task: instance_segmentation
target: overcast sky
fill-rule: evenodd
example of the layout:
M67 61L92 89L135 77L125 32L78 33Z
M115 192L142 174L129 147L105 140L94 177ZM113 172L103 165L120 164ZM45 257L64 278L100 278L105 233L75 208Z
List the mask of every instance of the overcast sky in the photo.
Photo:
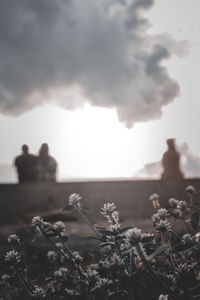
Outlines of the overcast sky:
M182 166L187 176L197 176L200 171L200 141L198 136L200 104L199 99L200 94L198 79L200 75L199 50L200 44L200 22L198 14L200 7L200 0L135 0L131 1L101 0L72 0L19 0L15 2L8 0L0 0L0 138L1 142L0 157L1 181L17 180L11 166L14 156L20 153L21 144L27 143L33 153L37 153L41 143L48 142L51 153L59 162L59 180L75 177L107 177L159 176L159 168L150 174L146 165L159 161L166 148L165 140L170 137L176 138L177 144L183 153Z

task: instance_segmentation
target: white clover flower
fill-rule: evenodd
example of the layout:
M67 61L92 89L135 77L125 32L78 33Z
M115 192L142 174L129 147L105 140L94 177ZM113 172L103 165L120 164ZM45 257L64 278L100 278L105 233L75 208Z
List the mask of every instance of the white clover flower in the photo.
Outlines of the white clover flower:
M57 248L61 249L62 251L63 247L62 243L59 242L55 244Z
M5 274L1 276L2 281L5 282L10 278L10 276L6 274Z
M171 206L169 207L176 208L179 201L178 200L174 198L170 198L169 200L169 204Z
M40 216L37 216L33 217L31 224L32 226L36 227L36 226L40 227L43 226L44 223L43 218L40 217Z
M183 235L181 239L182 243L189 243L194 242L194 238L193 237L190 233L187 233Z
M65 278L66 274L68 273L68 269L63 267L60 268L53 273L54 277L59 278Z
M101 210L101 214L105 216L108 220L110 224L118 224L119 220L119 213L116 209L116 205L115 207L114 203L105 203L102 209Z
M157 213L160 217L162 219L167 217L168 216L169 216L168 210L165 208L160 208L157 212Z
M192 185L189 185L185 188L186 192L189 192L187 193L191 194L195 193L195 189Z
M149 200L151 201L155 201L159 200L160 195L156 193L152 193L154 194L150 195Z
M159 221L161 218L159 214L157 213L156 213L152 215L152 218L153 222Z
M142 235L142 231L140 229L136 228L132 228L132 229L127 230L125 234L125 236L130 244L133 246L134 246L140 243Z
M115 207L114 203L105 203L102 209L101 210L101 214L105 216L112 217L113 215L114 212L115 214L116 210L116 205Z
M168 300L168 295L163 295L161 294L158 299L159 300Z
M150 201L152 201L153 206L155 210L158 210L160 208L159 197L160 197L157 193L153 193L149 198Z
M65 224L61 221L59 221L55 222L55 224L53 225L53 229L57 231L56 232L59 234L61 234L65 231L66 227Z
M74 251L72 254L74 258L77 262L82 262L83 261L83 257L80 255L78 251Z
M42 288L38 286L35 286L33 292L33 297L38 297L45 298L46 296L46 291Z
M20 244L20 240L18 236L15 234L13 234L8 237L8 242L11 243L15 243Z
M79 194L75 193L74 193L70 195L69 198L69 205L75 207L80 207L80 203L81 197Z
M13 263L19 263L21 259L21 255L19 254L20 253L14 250L10 250L12 251L8 251L5 256L5 261Z
M54 251L48 251L47 256L48 259L51 260L55 261L57 258L57 253Z
M166 220L163 220L162 219L154 221L154 224L153 224L156 231L162 232L163 233L168 231L172 228L171 227L170 223Z

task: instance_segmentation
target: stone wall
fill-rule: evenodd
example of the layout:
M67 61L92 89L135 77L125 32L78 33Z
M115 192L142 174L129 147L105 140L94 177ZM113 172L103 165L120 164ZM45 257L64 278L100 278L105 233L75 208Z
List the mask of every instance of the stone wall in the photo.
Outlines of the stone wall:
M122 220L133 218L148 218L152 215L153 211L151 203L148 199L152 193L157 192L160 196L160 200L163 206L167 204L168 198L173 197L179 199L187 199L187 194L184 189L189 185L193 185L198 191L200 188L200 179L181 179L177 180L129 180L78 182L52 183L37 183L15 184L0 184L0 224L12 223L17 222L24 218L25 215L33 213L43 213L57 209L61 209L67 201L68 197L71 193L78 193L82 196L84 205L86 205L93 208L94 212L91 216L93 223L100 217L99 212L104 203L109 202L114 202L120 212L120 216Z

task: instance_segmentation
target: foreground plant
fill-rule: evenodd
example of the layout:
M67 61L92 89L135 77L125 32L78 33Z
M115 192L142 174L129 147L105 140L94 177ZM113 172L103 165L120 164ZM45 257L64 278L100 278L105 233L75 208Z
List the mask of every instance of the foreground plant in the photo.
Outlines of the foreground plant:
M53 224L46 222L39 216L33 218L32 225L38 235L32 241L31 245L37 243L40 238L46 239L50 247L46 254L51 269L43 275L34 276L30 264L30 260L27 256L23 245L17 235L9 235L8 241L12 249L5 253L2 263L1 280L1 288L3 292L7 291L7 296L4 296L5 300L20 299L39 299L60 300L65 299L86 300L183 300L200 299L200 217L198 209L200 202L193 199L195 189L190 186L185 190L189 194L188 201L169 199L169 206L165 208L160 207L159 197L156 193L150 196L155 212L152 219L155 234L143 233L141 229L129 226L123 227L120 223L119 214L114 203L106 203L100 212L108 222L107 228L99 229L94 226L86 214L91 213L91 209L81 204L81 196L77 194L72 194L63 210L68 213L76 211L95 233L99 248L100 258L93 258L93 262L87 263L79 253L71 250L68 243L68 238L65 234L65 224L59 220ZM189 231L181 234L174 231L172 224L173 219L180 219Z

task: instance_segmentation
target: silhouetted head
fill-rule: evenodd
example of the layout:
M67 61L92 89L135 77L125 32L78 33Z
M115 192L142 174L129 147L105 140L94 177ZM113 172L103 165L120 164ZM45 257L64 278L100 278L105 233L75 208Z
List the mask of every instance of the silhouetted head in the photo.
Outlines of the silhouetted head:
M22 146L22 152L25 154L27 154L29 150L28 146L25 144Z
M168 138L166 142L168 146L171 150L171 148L175 148L175 144L173 143L175 143L175 139L171 138L169 140Z
M49 148L47 143L43 143L41 146L40 150L39 151L39 155L42 156L47 156L49 152Z

